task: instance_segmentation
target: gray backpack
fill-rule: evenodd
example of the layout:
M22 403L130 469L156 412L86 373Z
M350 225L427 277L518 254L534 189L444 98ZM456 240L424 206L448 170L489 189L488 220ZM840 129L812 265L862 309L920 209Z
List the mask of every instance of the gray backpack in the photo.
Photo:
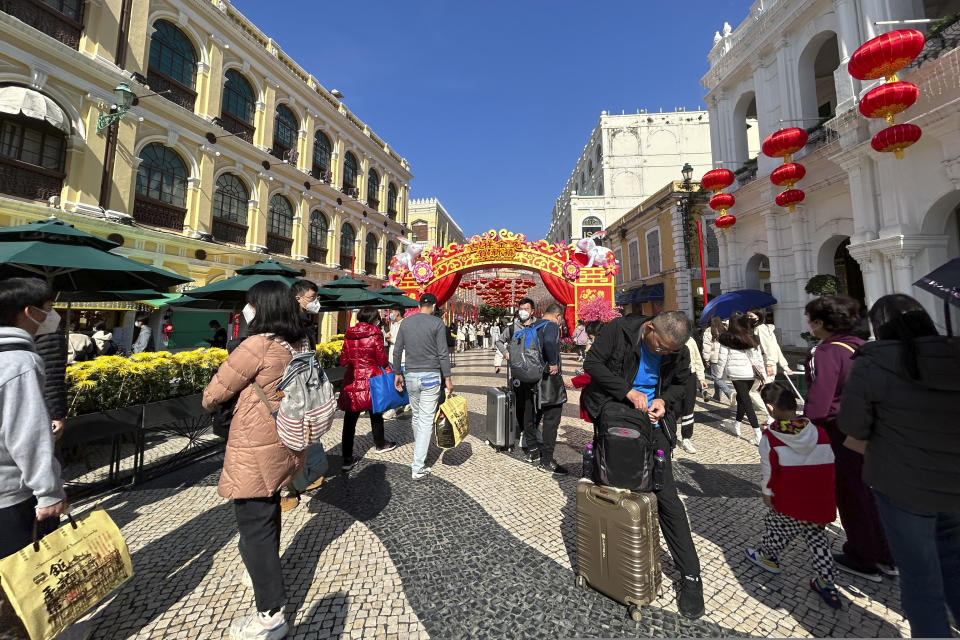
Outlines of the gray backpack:
M507 347L509 358L510 375L515 380L529 384L539 382L546 368L539 341L539 329L547 325L547 320L521 329L514 332L510 339Z

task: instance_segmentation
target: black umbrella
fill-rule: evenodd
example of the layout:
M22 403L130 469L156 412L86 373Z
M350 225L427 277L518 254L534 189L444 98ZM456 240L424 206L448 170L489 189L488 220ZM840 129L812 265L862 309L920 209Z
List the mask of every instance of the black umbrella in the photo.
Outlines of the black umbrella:
M960 306L960 258L955 258L915 282L914 286L921 288L944 300L944 311L947 334L953 336L950 309L949 304Z

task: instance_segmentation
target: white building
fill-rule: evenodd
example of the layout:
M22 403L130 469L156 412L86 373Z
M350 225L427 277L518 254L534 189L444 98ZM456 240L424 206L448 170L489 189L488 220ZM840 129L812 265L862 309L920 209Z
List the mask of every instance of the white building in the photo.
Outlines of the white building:
M550 228L545 238L551 242L569 242L573 239L587 237L602 229L670 182L679 179L682 166L687 162L694 167L697 176L711 169L709 118L707 112L679 109L672 112L648 113L644 109L634 114L612 115L603 112L552 211Z
M919 85L920 100L896 119L922 126L924 135L903 160L872 150L869 139L888 123L862 117L856 107L859 97L878 83L855 81L846 70L849 57L862 43L883 32L903 25L880 25L876 22L927 18L938 19L960 9L957 0L757 0L740 26L716 34L709 56L710 70L701 80L707 91L714 161L738 173L738 181L730 188L737 201L732 211L738 221L729 233L719 234L723 290L763 287L769 261L769 288L777 299L776 321L787 344L802 345L801 332L807 331L803 308L810 297L803 289L811 276L823 273L837 275L848 293L870 304L885 293L904 292L920 299L942 325L942 306L911 283L958 253L957 207L960 202L960 55L956 36L930 40L920 59L898 75ZM773 203L780 188L769 182L769 174L782 161L761 156L754 165L756 153L747 141L751 120L758 121L761 140L781 127L801 126L811 131L808 145L793 157L807 168L806 177L796 185L806 193L806 199L793 214Z

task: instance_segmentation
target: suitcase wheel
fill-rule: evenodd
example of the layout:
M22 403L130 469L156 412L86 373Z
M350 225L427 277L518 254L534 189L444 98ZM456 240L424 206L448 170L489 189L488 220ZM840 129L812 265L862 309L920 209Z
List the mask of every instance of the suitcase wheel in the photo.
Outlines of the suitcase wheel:
M628 606L628 612L632 620L639 623L642 619L642 612L639 606L632 604Z

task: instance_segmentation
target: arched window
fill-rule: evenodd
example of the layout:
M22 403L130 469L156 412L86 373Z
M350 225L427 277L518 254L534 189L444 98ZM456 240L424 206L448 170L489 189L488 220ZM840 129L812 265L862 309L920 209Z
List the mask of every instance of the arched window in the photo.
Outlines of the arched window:
M602 161L602 146L598 144L596 151L596 159L598 166L600 166Z
M429 242L429 229L427 221L418 219L412 223L411 228L414 242Z
M244 183L236 176L226 172L218 178L215 187L213 205L213 237L218 240L238 244L244 244L246 240L247 228L246 224L249 201L249 192Z
M23 116L0 113L0 191L14 196L43 200L55 195L60 195L63 185L66 151L66 138L65 133L43 121ZM9 87L10 92L27 92L19 87Z
M596 233L602 230L602 221L597 216L589 216L582 221L581 228L581 237L584 238L592 237Z
M344 167L343 186L346 188L356 188L357 178L359 167L357 159L355 155L349 151L345 153L344 162Z
M328 172L331 164L332 146L330 139L324 132L318 130L315 134L313 157L313 173L316 178L329 181L329 176Z
M277 194L272 197L269 202L267 245L268 251L273 253L289 255L292 245L292 233L294 213L290 201L284 196Z
M328 232L329 227L327 218L322 211L316 210L310 213L310 220L308 230L308 256L311 261L325 263L327 254Z
M397 207L398 189L393 183L388 184L387 197L387 211L389 216L395 219L398 212Z
M41 2L2 2L2 11L74 49L78 49L80 37L83 27L83 12L85 0L41 0Z
M367 201L369 206L375 209L379 209L379 200L378 196L380 183L380 178L377 172L372 168L368 171L367 192Z
M175 151L158 142L146 145L139 154L140 162L137 173L136 192L136 200L134 206L134 218L145 224L182 231L185 214L186 194L188 171L185 162Z
M386 245L386 257L385 255L386 264L389 268L390 263L393 258L397 253L397 244L389 240Z
M353 271L354 267L354 254L356 237L356 233L353 227L348 223L344 223L341 229L340 246L340 264L342 269Z
M275 114L273 147L271 151L272 155L283 160L291 160L291 151L295 150L298 133L298 120L290 108L283 104L277 106Z
M365 259L364 270L369 275L375 275L377 271L377 255L378 241L376 236L372 233L368 233L365 240Z
M232 69L226 72L223 91L221 117L222 126L228 131L251 143L255 128L253 123L255 104L255 94L252 86L242 74L236 70Z
M179 29L168 21L159 20L154 23L155 30L151 38L147 81L151 89L157 92L166 91L164 97L193 112L196 93L194 89L198 56L189 38Z

